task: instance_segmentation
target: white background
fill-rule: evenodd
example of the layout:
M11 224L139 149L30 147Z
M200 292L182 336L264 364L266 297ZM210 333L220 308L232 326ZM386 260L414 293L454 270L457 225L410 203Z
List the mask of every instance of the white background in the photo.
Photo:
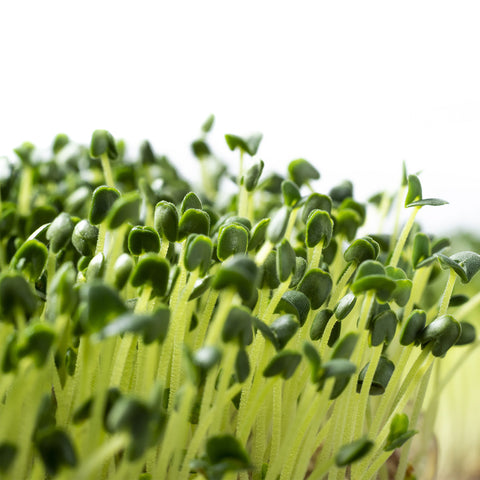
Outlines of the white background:
M451 201L449 206L424 208L418 218L428 231L443 232L459 228L480 230L480 66L480 3L476 1L289 1L127 1L16 1L0 3L0 154L11 155L11 150L26 139L45 149L60 130L78 142L88 142L93 129L105 128L135 147L142 138L149 138L158 153L165 153L185 171L191 170L190 141L198 135L199 127L210 112L217 116L211 143L219 156L236 161L223 142L224 133L247 134L260 130L265 136L258 153L269 169L280 171L294 158L303 157L315 164L323 176L316 186L325 191L345 178L353 180L359 201L384 188L397 188L403 159L410 173L420 171L425 197L439 197Z

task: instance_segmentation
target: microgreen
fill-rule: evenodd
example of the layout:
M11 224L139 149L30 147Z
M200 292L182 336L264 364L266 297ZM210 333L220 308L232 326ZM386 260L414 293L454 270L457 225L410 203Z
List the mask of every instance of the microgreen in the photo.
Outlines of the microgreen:
M370 210L355 198L353 185L348 179L326 193L319 191L317 166L302 158L291 160L284 175L264 172L269 163L258 158L262 136L225 135L230 154L241 157L238 172L216 156L207 138L215 121L210 115L190 147L202 170L202 186L183 178L168 157L156 154L149 142L142 142L136 159L127 158L125 145L105 130L95 130L89 148L74 144L64 133L55 137L50 155L44 159L28 141L14 151L21 161L9 164L10 178L3 181L0 226L0 472L3 479L155 479L264 480L370 478L385 474L391 451L398 450L400 461L394 473L397 480L405 477L410 443L423 428L417 424L430 382L437 397L449 377L431 373L454 348L477 343L476 325L455 316L458 310L470 308L471 301L459 289L480 271L480 255L471 251L449 252L449 240L424 233L415 218L423 207L442 206L445 201L423 197L420 179L403 169L398 192L382 193L370 201L386 216L394 201L410 215L400 231L400 214L392 233L363 231ZM225 202L224 184L233 180L239 191ZM432 299L432 283L444 282L443 293ZM428 413L427 435L437 408Z

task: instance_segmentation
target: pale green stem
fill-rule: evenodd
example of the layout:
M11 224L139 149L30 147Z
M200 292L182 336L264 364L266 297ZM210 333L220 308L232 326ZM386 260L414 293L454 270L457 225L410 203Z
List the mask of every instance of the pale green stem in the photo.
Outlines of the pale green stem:
M417 206L418 207L413 207L413 210L405 225L395 246L392 257L390 263L391 266L396 267L400 258L402 252L406 242L409 234L414 224L416 216L421 207Z
M338 281L334 288L334 292L332 293L329 301L327 307L332 309L337 303L344 295L344 291L348 281L351 277L357 266L355 262L351 262Z
M254 471L252 480L261 480L261 466L262 466L266 449L266 412L267 402L271 399L267 399L259 408L257 412L253 429L253 434L252 443L253 447L252 452L252 461L254 466L256 467Z
M105 253L106 265L105 281L110 284L114 284L114 269L115 263L117 259L123 251L123 246L126 234L128 230L129 226L125 223L116 230L111 232L112 236L111 241L109 247L109 252Z
M395 399L394 393L396 390L404 372L414 346L413 344L403 348L399 359L396 363L395 369L379 404L369 431L369 435L372 439L377 434L380 427L385 416L390 413L391 408Z
M93 474L102 467L105 462L111 458L118 452L125 448L128 444L129 438L127 434L116 434L105 442L88 457L85 457L86 461L78 467L78 471L73 475L72 480L86 480Z
M99 253L104 253L105 241L106 235L108 230L105 220L98 225L99 230L98 233L96 248L95 253L96 256Z
M205 439L206 436L212 422L218 413L219 410L222 411L235 395L237 395L241 388L241 385L236 384L229 388L223 397L219 398L219 402L199 417L199 422L195 430L191 439L188 444L188 448L183 462L183 466L179 478L182 480L187 480L189 477L189 473L190 463L200 448Z
M165 238L162 238L160 252L159 251L159 256L162 258L166 258L169 247L170 242Z
M309 248L307 249L308 267L309 269L314 268L318 268L319 266L323 248L324 243L324 239L322 239L315 247Z
M402 186L399 190L397 195L396 204L396 210L395 221L393 230L391 238L391 243L390 248L393 248L393 244L397 237L400 225L400 219L403 206L406 189L406 186Z
M212 321L209 329L207 333L207 336L205 344L208 345L216 345L220 338L224 323L233 304L236 293L233 289L228 289L221 294L219 306L217 311Z
M286 230L284 237L285 238L290 242L291 242L291 238L292 234L298 214L299 210L300 209L297 208L293 209L289 217L289 218Z
M445 315L448 309L449 304L454 287L457 276L453 269L450 269L449 273L449 277L445 288L439 308L438 315L439 317Z
M255 263L260 266L263 265L266 259L270 252L274 247L274 244L267 240L266 240L260 249L257 253L255 257Z
M363 431L363 427L366 414L367 405L370 393L370 388L379 362L383 347L383 343L381 345L374 347L371 359L361 388L360 395L356 403L355 426L353 438L361 438Z
M112 170L111 167L109 159L107 154L102 154L100 157L102 168L107 186L111 187L115 187Z
M172 466L169 470L176 479L179 472L180 463L184 448L187 443L188 431L190 424L189 419L196 391L196 387L189 383L184 386L180 407L170 418L168 424L165 438L170 440L162 443L161 455L159 461L160 466L163 464L168 465L170 457L173 456ZM166 449L166 457L162 457ZM155 478L165 478L161 476L155 476Z
M434 359L433 355L416 373L410 372L409 375L412 374L412 381L408 382L410 384L395 409L388 418L384 426L375 439L375 443L378 449L382 448L388 436L391 422L395 414L403 411L407 403L412 397L415 390L430 367ZM370 455L355 468L355 471L364 472L359 478L359 480L369 480L375 475L392 453L379 450L380 453L370 465L366 471L364 468L373 457L373 454Z
M18 194L18 215L25 217L31 214L30 205L32 196L33 174L33 170L31 166L25 165L22 169L20 182Z
M199 323L196 329L196 334L194 344L194 351L200 348L204 342L206 333L210 322L215 305L219 295L219 291L211 289L208 292L207 299L200 314Z
M272 426L272 435L270 455L270 465L277 455L279 450L280 445L280 441L282 437L282 394L283 386L280 382L276 382L273 387L273 403Z
M213 405L217 404L219 399L223 398L225 395L234 370L237 351L237 348L232 344L227 344L225 347L221 364L220 379L217 381L217 385L215 397L213 401ZM219 410L218 413L212 425L212 432L221 432L220 428L223 416Z
M415 429L420 415L421 410L426 394L432 371L433 364L432 364L425 375L422 379L418 392L416 396L414 405L410 419L409 429ZM395 480L401 480L405 478L405 474L407 467L408 458L410 449L412 443L412 439L409 439L403 446L401 450L400 459L396 474ZM435 415L436 417L436 410Z
M180 386L182 378L182 371L183 349L185 334L189 321L187 315L190 310L187 307L187 301L193 289L198 276L198 270L190 273L190 277L185 287L181 293L173 309L173 314L177 320L171 326L173 329L173 347L171 363L170 391L169 398L169 411L173 409L176 393Z

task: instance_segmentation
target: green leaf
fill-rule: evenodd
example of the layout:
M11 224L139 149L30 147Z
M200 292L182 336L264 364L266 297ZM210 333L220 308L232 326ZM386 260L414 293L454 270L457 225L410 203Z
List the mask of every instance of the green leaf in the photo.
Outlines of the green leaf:
M375 396L383 394L389 382L395 368L394 363L382 355L380 358L374 374L370 388L369 395ZM357 382L357 393L360 393L368 368L371 363L367 363L360 373Z
M57 253L61 250L64 249L70 240L74 229L74 224L70 216L66 213L62 211L55 219L51 224L48 229L46 233L46 237L50 242L50 248L53 253Z
M259 318L255 317L252 318L252 319L254 327L261 332L262 336L272 344L276 350L279 350L279 346L277 337L276 336L268 325L260 320Z
M327 247L331 240L333 232L333 222L328 212L321 210L313 210L309 215L306 223L305 238L306 245L308 248L312 248L319 244L323 240L323 247Z
M115 202L120 196L120 192L113 187L101 186L94 190L88 218L89 222L93 225L97 225L103 222L106 218Z
M178 235L178 230L179 218L177 210L173 203L166 201L161 201L156 204L154 215L154 226L157 231L162 237L170 242L176 242Z
M230 465L236 465L235 471L250 468L250 460L246 451L237 439L233 436L228 434L219 435L208 438L206 446L206 453L210 464L215 465L221 464L226 461L230 463Z
M262 134L257 133L250 136L246 138L237 136L232 134L226 134L225 137L228 146L232 151L238 148L249 154L250 156L254 156L257 152L260 143L262 138Z
M306 199L302 209L302 222L306 223L310 214L314 210L321 210L325 211L330 215L332 208L332 201L329 196L314 192L309 195Z
M155 163L155 155L151 145L147 140L144 140L140 145L139 154L141 162L144 165L151 165Z
M191 149L194 156L200 160L202 160L206 157L208 157L211 153L210 149L204 139L198 139L194 141L193 141L191 145Z
M354 239L358 229L362 224L362 218L356 210L350 209L343 209L339 210L335 218L334 229L335 235L344 235L350 242Z
M350 332L342 337L342 338L337 344L332 354L332 359L341 358L349 359L351 355L352 355L358 340L358 333Z
M44 244L34 239L25 241L17 251L11 261L11 265L14 269L22 272L27 277L29 281L33 282L39 279L45 268L48 255L48 250Z
M11 466L14 462L18 452L18 447L14 444L8 441L3 441L0 445L0 473L7 473Z
M90 256L94 255L96 247L98 236L98 228L90 223L85 219L78 221L74 228L71 239L72 243L75 248L81 255L86 256Z
M4 351L2 360L1 369L3 373L7 373L15 371L17 368L19 359L17 353L17 342L18 336L16 330L7 336L5 340Z
M408 430L409 422L408 416L405 414L396 414L393 419L390 425L390 429L384 449L384 451L391 451L401 447L401 446L418 432L415 430Z
M130 281L133 287L139 287L146 284L152 285L155 295L160 296L165 295L167 289L170 267L170 266L167 260L152 253L148 253L140 258L132 274Z
M397 317L394 311L389 309L381 312L374 317L369 324L371 346L378 346L384 343L389 344L393 338L395 334L398 321Z
M319 268L312 268L307 272L298 286L298 290L306 295L310 302L311 308L315 310L321 307L330 295L333 284L330 274Z
M309 300L305 294L299 291L294 290L290 290L285 292L279 302L275 310L275 313L288 313L292 314L296 316L301 326L303 326L307 318L308 314L310 310L310 304Z
M316 382L318 378L320 369L322 364L320 355L314 345L309 342L305 341L303 345L303 351L307 359L310 364L311 370L312 370L311 377L312 382Z
M271 219L267 227L266 236L269 241L274 244L278 243L284 238L285 234L287 228L290 215L290 210L287 206L283 206L276 211L274 215Z
M89 263L87 268L86 275L87 282L91 282L97 279L101 279L105 271L106 264L104 255L100 252L91 259Z
M35 149L35 147L32 143L28 142L24 142L18 147L14 149L15 154L16 153L20 160L23 166L28 166L32 164L32 155Z
M100 330L106 326L109 322L127 311L126 306L116 290L102 283L92 283L81 288L81 297L86 306L83 319L85 326L88 331L95 332Z
M112 432L127 432L130 437L131 441L127 449L127 456L130 461L137 460L142 456L150 445L154 433L160 420L156 414L146 402L132 397L121 397L113 406L107 417L107 424Z
M420 268L430 263L434 260L434 257L431 257L432 252L431 251L430 239L427 235L419 231L414 237L412 253L412 264L414 269ZM425 262L430 259L429 263L425 263Z
M235 371L238 382L242 383L247 380L250 373L250 363L249 358L247 352L243 349L239 349L236 356L235 365Z
M348 293L343 297L341 298L335 307L334 311L336 318L340 321L347 317L349 313L353 310L357 299L353 293Z
M204 235L199 235L193 234L188 237L185 249L184 262L185 268L189 271L193 271L198 268L201 276L205 275L210 267L213 251L213 244L210 238Z
M294 374L296 369L300 363L302 358L301 354L291 351L286 350L282 350L275 355L264 370L263 375L268 378L279 375L286 380Z
M353 186L352 181L346 180L341 183L330 190L329 195L335 203L339 204L347 198L353 197Z
M335 458L336 465L339 467L344 467L351 464L365 456L372 448L374 446L374 442L365 438L361 438L341 447L337 454Z
M255 250L264 243L266 236L267 229L270 222L270 218L264 218L258 222L254 227L251 233L251 237L248 246L248 250L251 251Z
M92 135L90 147L90 154L92 158L99 158L103 155L107 155L110 160L115 160L118 156L118 152L116 146L115 141L113 137L108 131L104 130L95 130Z
M253 192L256 188L264 167L264 162L261 160L259 160L250 167L247 171L245 175L244 180L245 189L249 192Z
M407 205L405 206L409 208L412 207L433 206L441 206L449 203L450 202L441 199L435 198L425 198L427 199L422 199L411 202Z
M332 359L324 364L319 373L318 383L319 385L319 389L323 389L326 380L331 377L336 378L329 398L332 400L338 397L344 390L348 384L352 375L356 372L356 368L355 364L344 358L339 358L335 359Z
M310 331L310 338L315 341L320 339L322 337L328 322L333 315L333 311L329 309L323 309L316 313L311 326Z
M139 255L150 252L158 253L160 249L160 238L158 233L153 227L145 226L135 226L130 231L128 237L128 246L129 250L132 255Z
M294 251L287 239L283 239L278 246L276 252L276 270L279 282L285 282L294 272L296 265L296 256Z
M408 175L408 188L405 200L405 207L408 207L411 203L422 199L422 189L421 184L419 178L415 175Z
M215 275L212 281L212 288L219 290L231 287L235 289L244 301L248 301L253 294L257 283L258 270L254 261L250 258L241 254L237 254L225 261Z
M367 260L375 260L379 253L380 248L377 242L372 239L368 237L357 239L344 251L344 258L347 263L354 262L359 264Z
M284 348L288 342L295 334L299 328L299 324L295 318L295 316L290 314L286 314L281 316L274 320L270 326L270 328L277 340L278 349L280 350Z
M17 312L22 312L28 318L32 316L36 309L37 305L37 300L31 287L22 275L12 272L5 272L0 277L0 310L3 316L8 318L10 322L15 323Z
M202 125L201 128L201 130L205 133L206 133L210 132L212 128L214 123L215 117L213 114L210 114Z
M247 229L243 226L239 224L233 223L220 228L218 236L217 253L217 257L222 261L226 260L229 257L236 254L244 254L247 252L249 235Z
M18 340L17 351L19 358L27 357L28 356L32 357L37 367L42 367L46 361L51 348L55 340L56 336L54 329L50 325L43 323L36 323L36 324L28 326L22 333Z
M35 445L40 455L48 475L56 476L64 467L75 467L77 464L77 454L73 442L68 433L58 427L52 427L42 431L36 436Z
M225 321L222 332L222 341L227 342L237 340L240 346L244 346L248 345L253 341L252 324L252 319L250 311L247 308L239 306L233 306L230 310Z
M320 178L320 174L316 168L309 162L303 158L299 158L291 161L288 166L288 172L290 177L299 187L311 180L317 180Z
M455 346L461 346L473 343L477 338L475 326L470 323L465 321L460 321L461 330L461 334L459 338L455 344Z
M370 291L374 291L378 300L384 302L389 300L396 287L396 282L386 276L385 269L381 263L373 260L367 260L360 265L357 272L351 287L352 292L357 295Z
M180 209L180 213L183 215L188 209L193 209L202 210L203 206L201 201L199 197L193 192L188 192L190 193L187 193L182 201Z
M450 348L457 343L461 336L461 326L459 322L450 315L444 315L433 320L422 332L419 339L423 347L431 343L432 345L432 354L437 357L443 357Z
M293 182L289 180L284 180L281 186L283 197L284 204L288 207L294 207L299 202L301 198L301 194L299 189L297 185Z
M212 279L212 275L209 275L202 279L202 281L197 284L196 285L191 294L188 300L192 300L198 298L208 291L211 285Z
M415 342L419 341L421 334L425 327L426 321L426 314L423 310L415 309L409 316L406 320L404 320L402 328L399 339L401 345L407 346Z
M194 365L203 370L207 371L220 362L221 356L221 352L217 347L211 346L206 346L199 349L194 353L192 358Z
M146 314L136 314L128 312L122 314L106 325L97 333L100 339L106 338L127 333L142 334L144 343L149 344L156 341L162 344L165 339L167 334L170 318L170 310L165 306L161 306L153 312Z
M210 228L210 218L207 212L200 210L191 208L185 211L182 215L179 221L178 228L178 241L182 240L192 233L208 236Z
M128 222L135 223L138 221L141 201L141 195L135 191L134 192L130 192L123 195L114 202L107 216L106 220L108 228L113 230Z
M68 136L66 134L60 133L56 135L56 136L53 143L52 148L53 153L56 154L64 147L68 144L70 140Z
M295 260L295 269L289 286L290 288L294 288L299 284L303 277L306 271L307 267L307 261L302 257L297 256Z

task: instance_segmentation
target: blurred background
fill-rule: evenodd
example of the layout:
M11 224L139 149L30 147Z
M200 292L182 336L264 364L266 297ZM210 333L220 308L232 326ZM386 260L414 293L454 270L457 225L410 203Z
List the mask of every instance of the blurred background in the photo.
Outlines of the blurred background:
M355 197L362 202L377 191L397 189L404 160L410 173L420 172L425 197L440 197L451 203L444 207L423 209L417 218L426 231L444 234L472 232L472 236L459 235L459 246L472 245L480 231L480 138L480 4L476 1L353 1L331 2L307 1L144 1L14 1L0 4L0 155L13 156L12 149L28 139L41 149L49 148L57 132L67 133L75 142L88 143L93 129L104 128L125 141L133 153L143 139L149 139L157 152L166 154L190 178L198 169L189 147L210 112L217 118L209 143L224 161L238 161L225 144L224 133L244 135L259 131L265 136L258 152L268 171L283 171L290 160L301 156L316 165L322 176L316 187L325 192L346 178L354 182ZM455 448L468 425L468 413L461 424L452 413L468 404L464 396L440 411L447 427L442 458L455 459L441 469L445 475L454 462L458 473L444 478L475 478L459 472L465 450ZM469 371L463 384L469 386Z

